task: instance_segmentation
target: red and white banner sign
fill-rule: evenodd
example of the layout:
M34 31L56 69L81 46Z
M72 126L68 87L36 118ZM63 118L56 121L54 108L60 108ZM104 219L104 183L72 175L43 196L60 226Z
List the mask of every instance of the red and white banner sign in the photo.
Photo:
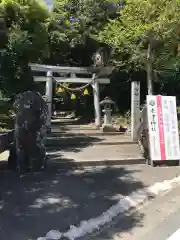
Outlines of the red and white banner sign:
M151 160L180 160L179 134L178 129L177 113L176 106L176 98L172 96L163 96L159 95L157 96L153 96L147 95L147 104L148 122L149 132L150 152Z

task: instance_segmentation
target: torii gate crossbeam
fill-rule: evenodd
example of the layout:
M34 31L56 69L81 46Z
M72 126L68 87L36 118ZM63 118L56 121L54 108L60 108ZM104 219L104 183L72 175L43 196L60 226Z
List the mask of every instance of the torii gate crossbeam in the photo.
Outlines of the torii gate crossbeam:
M33 64L29 64L29 67L30 65L32 71L40 72L44 72L46 73L46 77L39 77L35 76L34 79L35 82L46 82L46 95L48 102L48 112L49 110L48 118L48 122L49 128L51 124L52 104L52 83L54 78L57 82L80 83L87 83L91 81L93 77L98 76L98 78L94 80L91 84L93 89L94 102L95 118L95 122L96 126L100 126L101 122L100 104L99 89L99 84L106 84L110 83L110 79L108 78L107 78L111 73L113 69L112 67L104 67L100 68L90 67L75 67L53 66L49 65ZM53 73L58 73L64 77L53 77ZM79 77L82 74L92 75L92 78L87 77ZM78 77L77 78L76 76L78 73ZM71 77L68 76L70 75Z

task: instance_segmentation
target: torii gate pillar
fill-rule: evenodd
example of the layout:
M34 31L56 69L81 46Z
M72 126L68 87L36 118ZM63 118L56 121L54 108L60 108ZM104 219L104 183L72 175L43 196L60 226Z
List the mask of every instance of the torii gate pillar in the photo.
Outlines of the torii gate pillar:
M52 71L48 71L46 77L47 78L46 83L46 95L48 107L48 115L47 122L47 126L50 130L51 123L52 109Z
M94 83L92 85L93 90L94 104L95 121L95 124L98 128L101 124L101 116L100 101L99 87L99 83L98 81L94 81Z
M86 83L86 84L92 80L91 78L77 77L76 76L76 75L93 74L95 79L94 83L91 83L93 88L94 101L95 117L95 122L96 126L100 126L101 124L101 118L99 88L99 84L106 84L110 83L110 79L106 77L109 76L113 70L113 67L109 66L98 68L100 67L67 67L36 64L32 63L28 65L30 66L32 71L45 72L47 73L46 77L42 76L35 76L34 79L35 82L46 82L46 95L48 106L48 119L47 124L50 130L51 123L52 107L52 89L53 79L57 82L78 83ZM62 74L58 77L56 77L52 78L53 74L53 72ZM98 79L95 78L95 74L97 74L98 72ZM68 77L70 73L71 77Z

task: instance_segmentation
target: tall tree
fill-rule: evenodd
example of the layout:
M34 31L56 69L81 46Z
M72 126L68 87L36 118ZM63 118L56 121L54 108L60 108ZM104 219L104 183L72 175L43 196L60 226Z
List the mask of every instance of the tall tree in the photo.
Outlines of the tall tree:
M28 67L28 62L35 62L42 61L43 58L47 57L48 51L47 52L48 46L48 22L49 14L45 6L38 1L32 0L2 0L0 4L1 15L5 20L8 31L8 41L5 47L1 49L0 62L0 88L4 90L4 92L10 95L13 95L20 91L27 89L31 85L32 81L31 71Z
M96 38L96 36L109 21L110 18L116 17L116 13L118 9L119 5L117 4L117 0L56 0L54 7L54 11L52 14L50 27L49 31L50 35L51 57L51 62L53 59L53 63L68 64L89 65L91 61L90 60L94 51L96 50L101 43Z
M119 16L116 20L111 20L99 34L97 38L111 45L114 50L114 59L116 64L125 68L138 69L136 70L147 68L148 80L152 81L152 73L151 75L152 68L158 70L163 68L176 69L179 64L179 53L177 49L180 38L179 30L180 18L180 0L126 0L124 6L119 9ZM149 81L149 88L152 88L151 84Z

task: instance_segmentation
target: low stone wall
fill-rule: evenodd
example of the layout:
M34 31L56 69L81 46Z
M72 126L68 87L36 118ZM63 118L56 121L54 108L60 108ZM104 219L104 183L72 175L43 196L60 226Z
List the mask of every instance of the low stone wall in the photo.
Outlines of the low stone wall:
M138 143L140 147L142 153L145 158L148 159L149 157L149 135L148 126L147 113L147 109L145 105L142 110L140 112L140 123L137 129L138 129L137 131L138 139Z
M0 133L0 153L1 153L9 149L11 142L12 144L14 131L12 130L13 131L3 132L5 133Z

